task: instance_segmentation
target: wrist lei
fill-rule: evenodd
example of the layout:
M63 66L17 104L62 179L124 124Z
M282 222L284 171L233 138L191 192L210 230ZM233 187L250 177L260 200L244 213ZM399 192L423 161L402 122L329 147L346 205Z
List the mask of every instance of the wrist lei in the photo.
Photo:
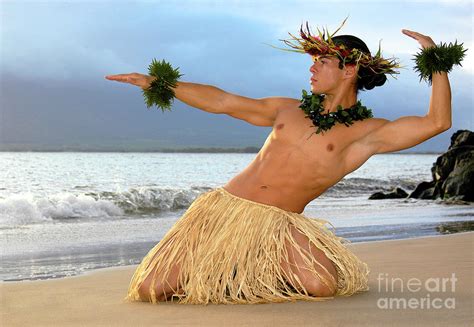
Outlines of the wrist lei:
M154 105L162 109L162 113L166 110L171 110L171 105L174 99L175 95L173 88L176 87L178 79L183 75L179 74L178 68L174 69L169 63L163 60L159 62L154 58L149 66L149 75L156 77L156 79L151 82L149 87L143 90L143 94L148 108Z
M436 72L445 72L449 73L454 65L460 65L465 55L467 49L463 49L463 43L458 44L456 39L454 46L451 42L449 45L441 43L438 45L422 49L419 53L416 54L414 60L416 64L414 70L419 72L420 82L424 79L430 86L432 83L432 74Z
M306 114L306 117L311 119L315 127L317 127L316 134L323 133L333 127L337 123L341 123L349 127L354 123L352 122L374 117L371 110L361 104L360 100L354 105L349 108L343 109L341 105L337 105L337 111L323 114L324 110L322 103L326 95L310 93L312 94L310 95L303 89L303 94L300 107Z

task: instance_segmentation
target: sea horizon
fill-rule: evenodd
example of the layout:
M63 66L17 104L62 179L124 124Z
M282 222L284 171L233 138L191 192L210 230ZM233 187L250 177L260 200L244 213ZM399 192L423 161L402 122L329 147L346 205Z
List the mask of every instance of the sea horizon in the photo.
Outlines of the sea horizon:
M29 152L36 152L53 153L57 152L82 153L258 153L261 148L255 147L233 148L209 147L197 147L195 148L181 148L175 149L171 148L143 150L121 150L113 149L109 150L99 149L101 150L87 149L82 150L74 149L63 149L39 150L35 149L29 150L4 150L0 149L0 153L5 153L12 152L16 153ZM398 151L400 152L384 153L383 155L415 154L441 155L445 152L433 151Z

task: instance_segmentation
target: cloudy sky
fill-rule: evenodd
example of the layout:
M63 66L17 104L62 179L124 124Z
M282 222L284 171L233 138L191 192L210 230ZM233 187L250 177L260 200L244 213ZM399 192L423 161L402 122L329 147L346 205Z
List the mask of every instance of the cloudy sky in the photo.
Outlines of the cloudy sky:
M472 49L473 6L471 1L182 1L0 1L0 63L1 85L0 110L0 149L30 149L78 147L87 148L125 147L131 149L198 146L261 146L271 128L254 126L227 116L210 114L175 101L173 111L164 113L156 109L147 109L139 87L105 80L104 75L135 72L146 73L152 58L164 59L179 67L185 81L214 85L229 92L256 98L275 96L301 97L301 89L309 89L310 56L276 50L265 44L282 45L278 40L297 33L302 22L309 21L312 27L327 27L331 31L338 27L345 17L350 16L340 34L353 34L362 38L373 53L377 50L380 39L384 57L397 57L406 68L382 87L358 94L363 104L372 109L375 116L392 120L404 115L423 115L428 111L431 88L424 82L420 83L417 73L413 69L413 56L419 49L419 43L400 32L403 27L431 36L435 42L463 42L466 48ZM462 67L456 66L449 76L452 90L453 126L450 130L413 149L420 151L445 151L451 134L459 129L473 129L473 101L472 96L474 67L473 52L468 50Z

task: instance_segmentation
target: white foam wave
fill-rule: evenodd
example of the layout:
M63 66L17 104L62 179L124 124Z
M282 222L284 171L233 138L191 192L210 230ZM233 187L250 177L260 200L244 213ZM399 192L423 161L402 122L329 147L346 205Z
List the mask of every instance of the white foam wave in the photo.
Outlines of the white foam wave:
M156 188L144 186L145 187L135 187L127 191L112 193L102 192L99 196L99 198L106 198L112 200L128 213L158 212L178 210L189 207L192 202L203 190L199 188L193 188L190 190L180 190Z
M78 194L64 192L51 195L40 195L29 193L15 194L0 200L0 227L40 223L47 223L59 219L99 218L111 218L118 216L141 214L154 214L158 212L177 210L187 208L201 192L211 189L204 187L193 187L189 190L164 189L145 186L132 188L128 190L115 192L89 192Z
M123 210L111 201L98 199L82 194L76 195L69 193L60 193L44 197L37 198L32 193L14 194L4 199L0 199L0 226L11 226L47 222L56 219L95 218L104 218L121 215L123 214Z

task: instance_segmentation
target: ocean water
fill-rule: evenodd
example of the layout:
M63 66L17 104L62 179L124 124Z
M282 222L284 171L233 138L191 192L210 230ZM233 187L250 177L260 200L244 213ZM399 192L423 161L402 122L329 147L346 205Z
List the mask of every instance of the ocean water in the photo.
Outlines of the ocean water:
M256 154L158 153L73 153L1 152L0 157L0 238L2 253L0 281L13 281L56 278L75 275L98 268L138 264L146 253L160 240L198 195L213 188L222 186L251 162ZM327 219L335 228L336 234L354 242L409 238L437 234L435 227L443 222L474 220L474 205L448 204L439 200L393 199L381 200L368 200L369 195L377 191L387 191L400 186L408 192L412 191L419 182L431 180L431 167L438 155L432 154L383 154L376 155L308 205L303 213L307 216Z

